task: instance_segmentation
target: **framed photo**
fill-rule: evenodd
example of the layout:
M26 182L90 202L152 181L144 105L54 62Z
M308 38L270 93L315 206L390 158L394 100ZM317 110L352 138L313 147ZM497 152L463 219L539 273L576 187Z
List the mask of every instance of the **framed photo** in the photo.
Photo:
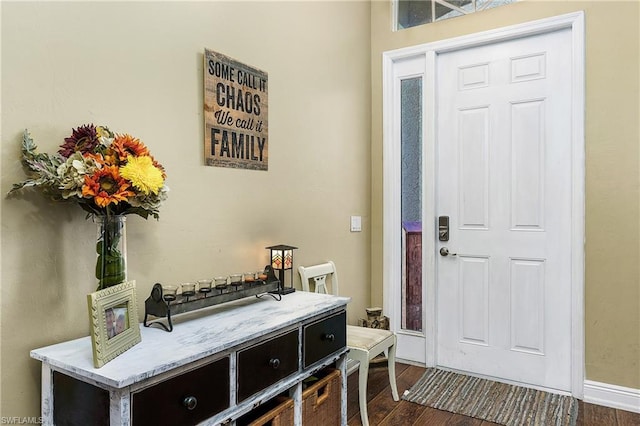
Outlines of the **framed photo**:
M99 368L119 355L123 353L141 341L140 331L137 314L137 306L135 288L135 281L129 281L92 293L87 296L94 366Z

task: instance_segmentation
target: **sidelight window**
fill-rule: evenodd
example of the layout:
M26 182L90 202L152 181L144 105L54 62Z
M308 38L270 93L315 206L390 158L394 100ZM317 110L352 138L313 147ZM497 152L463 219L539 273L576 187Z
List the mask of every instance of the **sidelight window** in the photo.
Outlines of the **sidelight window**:
M422 322L423 313L422 308L422 233L421 229L422 211L422 120L423 113L422 100L422 77L414 77L401 80L401 159L402 163L401 172L401 190L402 194L401 205L402 229L402 329L421 332L423 327Z

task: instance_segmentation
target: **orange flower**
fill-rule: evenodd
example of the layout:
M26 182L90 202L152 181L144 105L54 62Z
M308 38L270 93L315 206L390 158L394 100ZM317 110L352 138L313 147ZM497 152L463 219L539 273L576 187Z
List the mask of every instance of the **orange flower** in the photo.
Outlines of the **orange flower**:
M106 207L110 204L117 204L121 201L127 201L128 197L136 195L128 189L130 185L127 181L120 177L118 168L114 166L108 166L97 171L92 175L85 175L85 183L82 188L82 195L88 198L92 197L96 205L100 207Z
M154 166L160 170L161 171L163 180L166 180L167 177L165 168L156 160L153 156L149 155L151 158Z
M103 156L104 155L92 153L86 153L82 155L84 158L88 158L92 159L98 164L101 166L108 165L108 164Z
M123 135L116 135L116 136L110 148L114 150L118 155L120 161L126 161L127 155L146 156L150 155L148 148L138 139L128 134Z
M119 165L118 156L115 150L111 148L109 148L104 151L102 163L105 165L113 166L117 166Z

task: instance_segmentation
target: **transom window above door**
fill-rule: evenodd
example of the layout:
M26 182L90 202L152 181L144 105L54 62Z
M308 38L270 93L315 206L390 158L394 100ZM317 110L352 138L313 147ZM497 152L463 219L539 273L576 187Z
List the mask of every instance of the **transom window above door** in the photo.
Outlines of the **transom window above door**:
M395 16L394 29L399 30L468 14L515 2L517 0L452 0L448 1L442 0L394 0L394 7Z

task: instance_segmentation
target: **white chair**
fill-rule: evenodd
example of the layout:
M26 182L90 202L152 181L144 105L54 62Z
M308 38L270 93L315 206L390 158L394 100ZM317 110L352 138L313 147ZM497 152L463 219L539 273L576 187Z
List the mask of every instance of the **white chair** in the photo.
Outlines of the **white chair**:
M348 357L359 362L359 404L362 422L363 426L368 426L367 401L367 383L370 360L386 351L388 355L388 370L393 399L399 402L395 373L395 362L396 340L395 334L387 330L376 329L347 325L347 345L349 349ZM299 270L303 291L310 291L309 281L312 280L315 287L315 292L338 295L338 282L335 264L331 261L313 266L306 267L300 266ZM329 293L327 286L327 277L330 277L331 286L333 291Z

